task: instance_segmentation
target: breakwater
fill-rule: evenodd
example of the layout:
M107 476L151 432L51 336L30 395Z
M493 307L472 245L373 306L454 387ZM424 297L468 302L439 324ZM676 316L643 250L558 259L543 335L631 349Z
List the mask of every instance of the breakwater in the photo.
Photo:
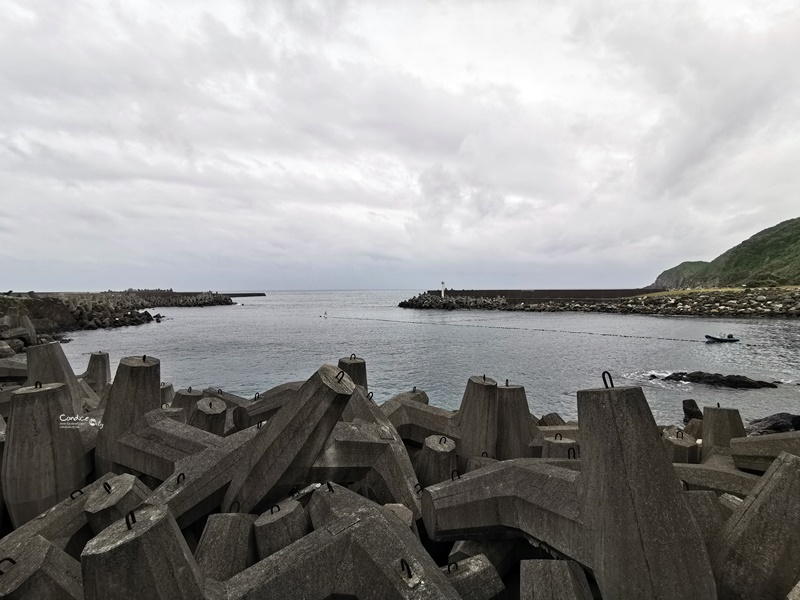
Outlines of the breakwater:
M193 293L177 293L166 291L138 291L128 292L79 293L40 295L31 293L24 297L0 295L0 314L6 314L11 307L29 318L38 332L44 334L64 333L70 331L101 329L137 325L161 320L160 314L151 314L147 309L163 307L193 307L235 304L230 297L213 292Z
M443 298L440 292L426 292L399 303L400 308L453 310L470 309L540 312L589 312L602 313L715 317L800 317L800 288L761 288L729 291L680 291L645 294L629 297L608 299L600 297L590 298L529 298L525 300L500 296L447 295Z
M269 598L379 597L388 599L461 598L685 599L784 598L799 591L800 565L792 557L800 536L800 523L786 518L800 509L800 431L748 437L737 410L721 407L693 408L687 428L657 426L641 387L615 387L610 373L597 377L599 387L577 391L578 422L567 423L557 414L531 415L524 386L478 374L468 378L458 411L430 406L424 390L412 388L378 405L369 391L367 361L353 354L319 368L303 381L287 382L248 399L217 388L180 388L161 380L161 361L147 354L123 358L112 381L108 353L93 353L86 373L75 375L57 343L31 346L26 384L6 396L8 427L1 418L3 499L11 522L4 524L0 544L0 596L23 598Z

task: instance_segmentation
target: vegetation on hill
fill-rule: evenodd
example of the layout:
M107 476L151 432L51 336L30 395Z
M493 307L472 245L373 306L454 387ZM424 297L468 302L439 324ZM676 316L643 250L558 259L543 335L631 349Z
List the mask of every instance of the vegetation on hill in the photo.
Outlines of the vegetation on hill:
M701 261L685 262L660 274L652 286L658 288L745 286L750 286L800 285L800 217L780 223L760 232L727 251L709 263Z

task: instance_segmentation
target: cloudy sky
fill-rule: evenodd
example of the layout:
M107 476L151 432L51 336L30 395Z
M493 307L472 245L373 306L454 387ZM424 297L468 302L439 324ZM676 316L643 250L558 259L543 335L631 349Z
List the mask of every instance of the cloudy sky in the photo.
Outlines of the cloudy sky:
M136 287L233 290L390 288L475 287L608 287L649 285L660 271L684 260L708 259L764 228L800 215L800 3L794 0L640 2L636 0L443 1L170 1L0 0L0 263L4 289L83 290Z

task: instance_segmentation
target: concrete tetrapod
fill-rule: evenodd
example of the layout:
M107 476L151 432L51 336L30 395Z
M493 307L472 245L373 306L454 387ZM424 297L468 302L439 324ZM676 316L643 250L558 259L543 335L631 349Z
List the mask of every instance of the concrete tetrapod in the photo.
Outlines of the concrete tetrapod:
M342 370L350 376L356 386L357 385L361 386L366 390L368 390L367 376L367 368L365 360L363 358L359 358L353 353L350 357L338 359L338 368Z
M260 394L249 404L234 409L234 420L237 430L242 430L259 423L268 420L277 413L280 408L293 400L297 392L305 382L300 381L281 384Z
M457 470L456 447L455 441L445 436L428 436L422 449L416 456L413 463L418 480L422 488L450 479L453 472Z
M111 382L110 358L108 352L93 352L90 355L86 371L79 377L85 381L98 397L102 397L107 387Z
M684 498L691 511L696 523L701 531L707 550L710 556L715 541L726 520L726 516L724 511L720 505L715 493L711 491L696 490L684 492Z
M583 516L593 557L592 568L603 596L621 600L646 598L663 600L716 598L716 592L710 562L700 533L683 498L680 485L665 455L656 424L641 388L637 386L577 391L579 422L586 424L582 429L581 491L583 504Z
M342 484L358 481L361 494L381 504L392 503L402 503L412 510L415 520L421 516L419 500L419 484L407 454L392 428L357 420L351 423L341 422L337 424L308 474L308 481L332 481Z
M695 438L673 426L664 429L662 433L662 441L666 451L669 462L674 463L686 463L695 464L699 462L699 449Z
M145 506L107 528L87 544L81 555L81 562L84 590L86 600L105 600L111 598L118 600L146 598L156 600L196 600L203 597L202 579L195 561L174 519L166 506Z
M56 504L74 490L82 488L91 470L91 464L85 452L78 428L64 427L63 417L72 415L68 389L64 383L52 383L35 387L20 388L13 393L10 418L3 455L2 470L3 493L13 526L17 528Z
M452 562L440 570L447 575L449 581L463 600L499 600L505 598L505 587L497 571L487 557L481 553L456 562Z
M704 407L703 426L702 458L703 462L716 449L724 449L729 447L732 439L746 437L746 432L738 409Z
M257 515L236 513L221 513L209 515L195 554L198 567L203 576L220 581L224 581L243 571L257 562L256 546L253 525L256 520Z
M189 422L195 409L197 402L203 398L203 391L191 388L176 390L171 403L171 408L182 408L186 413L186 422Z
M81 581L80 563L39 535L33 535L24 541L12 555L0 561L0 598L23 600L31 599L40 600L83 600L84 596Z
M542 438L542 452L541 457L551 459L578 459L581 457L580 450L580 446L576 440L560 436L553 438Z
M315 530L227 581L226 600L254 599L277 600L293 597L311 600L342 596L358 598L456 600L460 597L437 567L411 531L395 517L368 500L335 484L316 489L307 507Z
M255 539L259 560L266 558L311 532L311 525L303 507L299 502L290 499L282 502L272 507L258 517L254 524Z
M497 426L496 449L493 457L502 460L528 457L528 444L537 436L538 430L533 424L524 387L520 385L510 385L497 386Z
M456 419L456 423L459 429L461 437L458 447L459 455L459 467L462 471L466 470L466 461L471 456L480 456L484 453L491 458L496 458L498 427L498 386L496 381L485 376L471 376L468 381Z
M758 476L738 470L735 466L732 458L723 454L712 453L702 464L691 464L675 463L673 466L676 476L685 483L688 489L702 489L714 491L719 494L730 493L741 496L746 496L759 480Z
M783 599L800 579L800 457L782 452L726 523L718 537L713 558L714 571L717 581L718 596L720 600L739 600L756 598Z
M151 357L141 356L121 358L108 398L103 420L104 426L98 433L95 460L97 472L102 473L112 471L115 460L115 445L122 436L133 427L134 423L150 411L160 409L160 360Z
M457 413L418 402L401 394L389 400L380 407L397 431L404 443L420 447L424 444L425 439L432 435L443 435L455 440L458 446L460 439L460 435L456 419Z
M37 381L43 384L52 383L62 383L67 386L70 405L68 415L80 415L96 406L84 405L84 392L67 359L59 342L53 342L34 346L26 348L28 372L28 385L33 386Z
M764 472L769 468L776 457L782 452L786 452L796 455L800 455L800 431L787 432L731 439L730 444L730 453L736 468L759 472Z
M123 518L149 496L150 490L147 486L134 476L129 474L118 475L103 483L102 487L94 491L90 496L84 509L93 532L96 536L107 527Z
M592 600L592 593L585 574L580 565L572 561L550 560L527 560L520 563L521 574L520 593L520 600Z
M218 436L222 436L225 430L226 412L227 408L225 402L220 399L205 397L196 403L188 424Z
M227 511L234 501L240 502L240 511L247 512L259 509L273 500L284 497L297 482L305 482L307 473L339 419L344 408L355 389L354 383L344 371L330 365L323 365L299 390L294 401L283 406L268 424L257 432L251 443L249 456L239 466L225 496L224 506Z

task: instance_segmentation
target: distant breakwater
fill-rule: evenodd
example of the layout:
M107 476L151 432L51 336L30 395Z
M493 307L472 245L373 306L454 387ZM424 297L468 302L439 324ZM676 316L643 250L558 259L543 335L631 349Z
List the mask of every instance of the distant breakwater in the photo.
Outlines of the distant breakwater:
M539 312L575 312L716 317L800 317L800 289L761 288L738 291L680 291L611 299L588 298L584 299L545 299L529 301L520 301L503 297L446 296L425 292L398 304L402 308L451 310L468 309Z
M46 297L38 297L34 292L25 297L0 296L0 314L6 314L11 307L18 307L20 313L28 316L39 333L54 334L80 330L93 330L138 325L161 320L161 314L152 314L145 309L163 307L197 307L235 304L229 296L211 292L191 294L158 291L153 293L139 292L109 292L77 294L50 295Z

